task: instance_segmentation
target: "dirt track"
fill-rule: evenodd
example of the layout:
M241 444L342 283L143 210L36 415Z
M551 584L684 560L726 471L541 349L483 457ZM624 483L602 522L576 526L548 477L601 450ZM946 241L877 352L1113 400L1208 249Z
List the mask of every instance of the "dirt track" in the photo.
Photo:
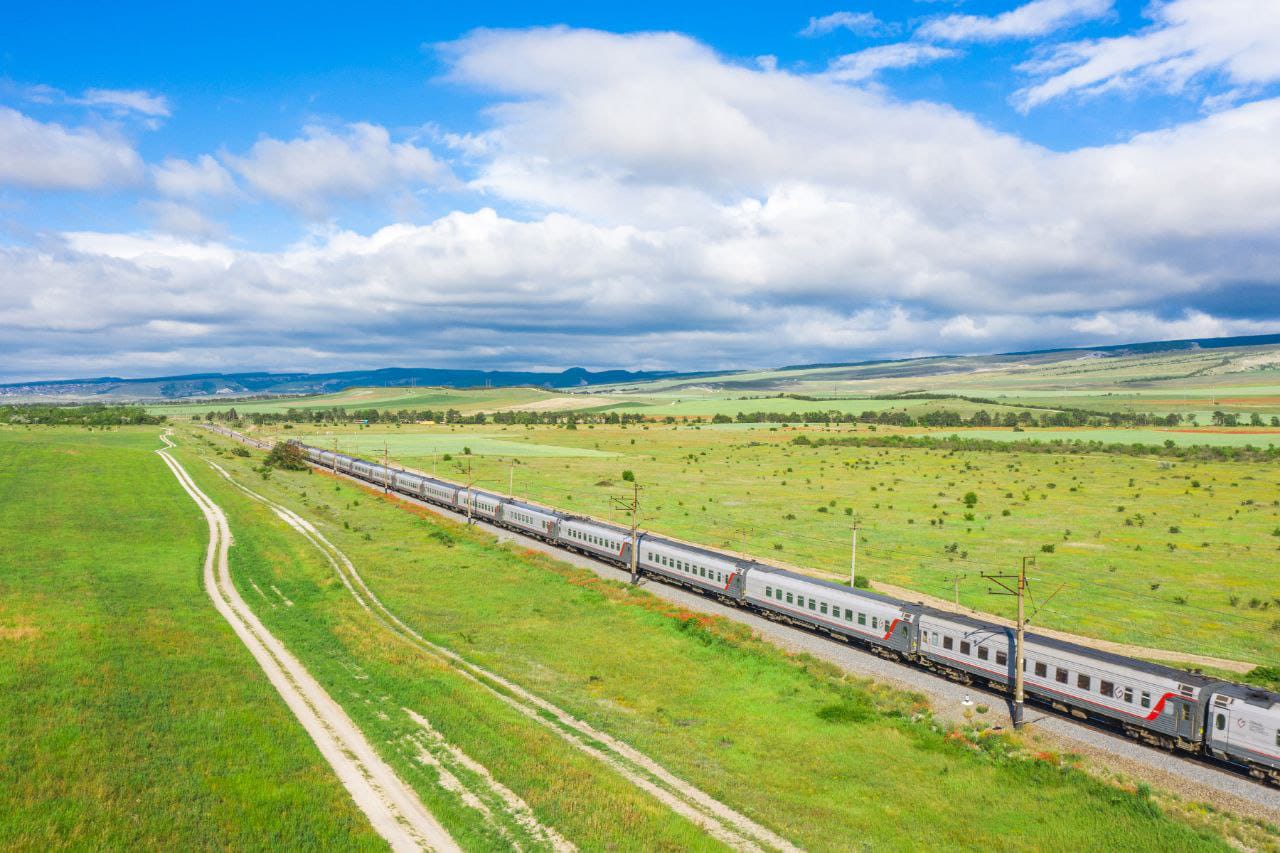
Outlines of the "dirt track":
M227 554L232 538L225 514L196 485L184 468L165 450L156 451L204 514L211 534L204 566L204 585L218 612L228 621L317 746L373 826L394 850L417 850L456 851L460 849L447 832L425 808L415 792L376 754L371 745L344 711L256 617L231 583ZM174 446L165 434L162 438L168 448Z

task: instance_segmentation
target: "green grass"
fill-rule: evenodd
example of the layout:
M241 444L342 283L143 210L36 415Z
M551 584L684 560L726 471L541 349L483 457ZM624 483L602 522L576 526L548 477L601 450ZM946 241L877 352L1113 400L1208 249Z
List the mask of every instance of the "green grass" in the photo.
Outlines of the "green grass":
M561 396L557 393L527 387L472 390L405 388L359 387L323 395L310 395L277 399L237 401L233 399L218 399L181 403L167 403L147 405L148 412L183 419L212 410L222 411L234 407L241 413L279 413L294 409L314 409L344 407L349 410L377 409L390 410L440 410L455 409L464 413L511 408Z
M427 458L430 454L460 456L469 451L471 455L531 458L556 458L579 457L607 458L616 454L587 448L529 442L525 436L511 436L468 430L451 433L432 433L392 431L337 431L311 434L303 433L291 437L316 446L332 449L336 437L340 452L380 457L385 450L396 457L410 456Z
M103 432L64 428L19 430L0 428L0 647L0 848L181 849L203 848L380 849L384 846L233 632L213 608L200 581L208 529L197 509L156 454L158 429L140 428Z
M1265 464L1166 461L1130 456L976 452L917 449L793 446L792 437L848 434L847 430L641 427L485 429L486 433L511 436L513 443L550 444L622 454L611 458L539 458L515 454L514 493L564 508L623 520L609 499L623 490L622 472L630 469L645 488L645 528L847 578L850 522L860 518L859 570L879 580L951 599L950 576L968 574L960 589L963 603L1000 612L1008 611L1006 600L986 594L979 572L1012 569L1024 555L1038 558L1036 595L1046 596L1062 583L1068 585L1037 618L1037 624L1105 639L1259 662L1280 658L1280 592L1273 569L1280 550L1280 472ZM511 470L510 459L487 455L474 460L477 485L506 493ZM431 457L392 456L430 472ZM971 490L979 500L971 511L961 500ZM397 436L432 428L386 429ZM360 433L376 442L377 430Z
M1221 840L1166 818L1152 801L1096 782L1047 755L1038 759L1017 743L975 734L950 736L926 716L914 721L918 699L840 676L828 665L782 654L734 623L690 617L637 590L519 549L496 547L486 534L398 508L368 491L322 474L277 472L264 482L249 470L253 462L226 455L217 460L267 494L301 511L352 558L382 600L412 627L638 747L713 795L809 849L848 849L851 843L890 848L1163 849L1222 848ZM584 848L705 847L689 839L684 823L664 823L606 774L574 758L442 668L428 665L376 629L316 560L295 553L279 525L199 468L191 447L183 451L204 487L232 514L236 582L268 573L297 606L267 610L263 615L385 748L406 725L389 710L414 707L535 807L539 814Z
M965 429L950 430L903 430L907 433L931 435L944 437L953 434L966 438L1006 441L1074 441L1128 444L1143 444L1160 446L1170 441L1179 446L1207 445L1212 446L1265 448L1271 445L1280 445L1280 429L1270 429L1266 432L1224 431L1177 429L1030 429L1017 433L1009 429Z

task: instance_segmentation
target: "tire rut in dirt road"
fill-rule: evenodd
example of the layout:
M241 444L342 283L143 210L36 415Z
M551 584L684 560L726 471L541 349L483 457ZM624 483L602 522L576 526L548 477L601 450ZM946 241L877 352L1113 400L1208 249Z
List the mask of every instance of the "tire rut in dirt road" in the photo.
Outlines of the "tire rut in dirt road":
M310 674L260 622L231 583L227 554L232 541L229 525L220 508L198 488L183 466L164 449L156 451L204 515L211 533L203 570L205 588L219 613L226 619L324 756L376 831L397 851L423 850L456 851L461 849L424 806L416 794L376 753L356 725ZM176 446L164 435L160 436L168 447Z

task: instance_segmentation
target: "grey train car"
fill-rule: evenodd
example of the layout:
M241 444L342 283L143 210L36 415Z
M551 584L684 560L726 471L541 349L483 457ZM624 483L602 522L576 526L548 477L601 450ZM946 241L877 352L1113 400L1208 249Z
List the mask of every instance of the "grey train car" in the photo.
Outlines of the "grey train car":
M905 657L915 652L916 606L887 597L760 564L753 564L746 574L744 602L775 617L817 628L841 638L857 640L897 657Z
M848 641L858 642L882 655L920 665L965 682L979 682L1007 692L1014 679L1014 636L1007 627L783 570L714 551L645 534L638 537L637 567L646 575ZM1280 785L1280 694L1029 633L1026 637L1024 681L1028 699L1081 719L1115 728L1152 745L1202 754L1245 771L1258 779ZM386 481L395 490L465 513L469 503L474 515L625 568L630 566L631 530L405 472L398 472L342 454L302 445L308 459L317 466L358 477L380 487Z
M710 550L675 542L645 534L639 541L638 569L648 574L655 575L680 585L687 586L735 601L741 599L746 563Z

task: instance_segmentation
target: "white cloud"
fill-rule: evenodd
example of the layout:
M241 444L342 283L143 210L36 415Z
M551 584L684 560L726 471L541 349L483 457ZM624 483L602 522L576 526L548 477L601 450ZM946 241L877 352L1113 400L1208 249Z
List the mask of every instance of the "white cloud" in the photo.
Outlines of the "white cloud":
M831 63L827 73L832 79L848 82L859 82L869 79L883 70L908 68L958 56L960 51L926 44L905 42L873 47L840 57Z
M1067 26L1104 16L1111 12L1115 0L1034 0L1012 10L991 17L960 14L955 14L929 20L916 30L917 37L938 41L959 42L1030 38L1053 32Z
M871 12L860 12L838 11L821 17L811 17L806 27L799 32L800 36L814 37L828 34L838 29L844 29L859 35L873 35L886 32L889 28Z
M0 106L0 183L33 189L86 190L131 184L141 176L142 160L129 143L100 131L87 128L67 128L57 123L43 123L7 107Z
M1176 94L1184 92L1193 80L1220 73L1230 84L1243 90L1280 81L1280 15L1274 0L1172 0L1152 4L1146 12L1154 24L1135 34L1112 38L1073 42L1055 47L1043 56L1023 65L1021 69L1044 79L1019 91L1014 101L1025 110L1068 94L1087 96L1110 91L1149 88ZM1237 90L1228 98L1211 94L1206 100L1208 106L1221 107L1246 93Z
M388 131L381 126L355 122L338 131L315 125L305 128L302 137L287 141L265 138L256 142L246 156L227 156L223 159L258 193L314 216L322 214L333 200L366 198L397 189L410 189L440 182L448 177L447 167L435 158L430 151L409 142L392 142Z
M76 102L87 106L106 107L116 111L134 112L151 117L169 117L170 111L167 97L140 90L98 89L88 89Z
M167 200L149 200L142 203L141 208L152 217L157 228L163 232L197 238L211 239L223 236L225 229L205 216L202 212L190 206Z
M215 197L233 195L236 191L235 183L230 173L213 157L205 154L193 162L179 159L167 159L157 166L152 167L152 177L158 191L165 195L189 199L201 196Z

